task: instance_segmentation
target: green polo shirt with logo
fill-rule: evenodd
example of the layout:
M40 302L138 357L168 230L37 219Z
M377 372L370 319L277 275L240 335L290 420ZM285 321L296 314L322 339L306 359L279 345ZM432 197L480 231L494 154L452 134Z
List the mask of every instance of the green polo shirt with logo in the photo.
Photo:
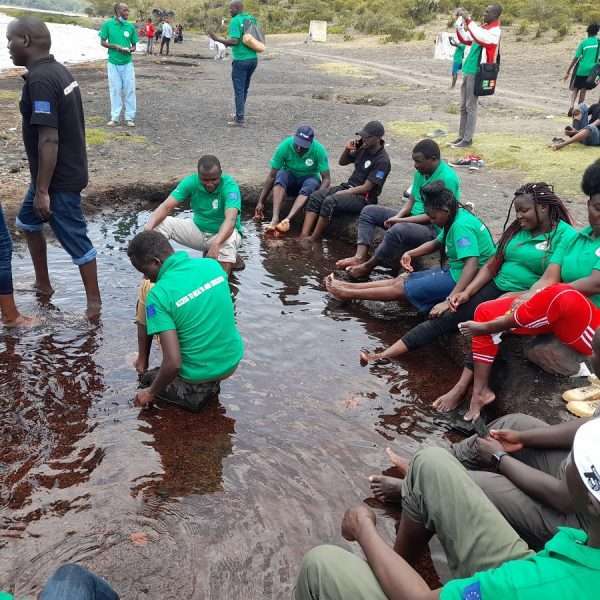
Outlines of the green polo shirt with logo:
M122 22L115 17L104 22L99 32L99 36L101 40L127 48L130 48L138 43L138 37L136 29L134 25L128 21ZM108 52L108 61L113 64L118 65L129 64L132 60L132 55L129 53L123 53L109 47Z
M172 330L176 331L180 347L181 359L180 378L191 383L216 380L225 376L233 371L243 357L243 343L235 322L233 306L227 275L216 260L204 258L190 258L186 252L175 252L166 259L160 269L156 283L149 292L146 302L146 325L149 336Z
M449 581L440 591L440 600L595 600L598 596L598 584L600 580L600 549L587 546L588 535L583 531L569 528L559 528L558 533L548 542L543 550L526 558L507 562L495 569L477 573L473 577Z
M495 246L491 234L486 226L474 215L466 209L460 207L445 239L445 246L450 274L455 282L459 281L464 265L466 258L477 257L480 268L495 252ZM442 244L444 235L443 231L438 234L437 240Z
M576 230L562 219L551 232L532 235L531 231L521 230L514 235L506 245L504 253L504 260L494 280L495 285L501 290L514 292L528 290L543 274L546 268L562 246L567 245L577 234Z
M256 18L247 13L243 12L238 14L231 19L228 29L228 37L231 39L238 39L240 40L238 44L232 47L232 52L233 60L240 61L257 59L257 52L245 45L242 40L244 33L244 23L246 20L250 20L256 24Z
M576 76L583 76L587 77L600 59L598 53L598 48L600 41L596 36L589 37L582 41L578 46L575 53L575 58L579 59L576 72Z
M470 50L463 64L462 70L464 75L476 75L479 71L480 65L483 49L477 42L473 41L470 47Z
M320 174L329 170L329 164L327 152L323 146L318 140L314 139L306 152L301 155L296 152L294 145L294 136L290 136L282 141L277 148L271 160L270 166L274 169L280 170L282 169L290 172L297 177L304 177L313 176L320 180Z
M600 237L593 237L592 228L593 227L589 226L576 233L569 243L560 247L556 253L552 257L551 262L560 265L561 269L561 281L565 283L571 283L579 279L585 278L591 275L593 270L600 270ZM600 293L589 298L591 302L600 308Z
M424 205L421 194L422 187L434 181L442 181L447 189L453 192L457 200L460 200L461 193L460 186L460 180L455 170L444 161L440 161L439 165L431 175L425 175L416 170L413 177L411 193L414 199L414 202L409 216L417 216L425 213Z
M211 234L217 234L225 218L225 209L234 208L238 210L238 216L236 222L236 229L242 234L240 214L241 210L241 194L238 184L230 175L223 173L219 184L214 192L208 192L200 180L199 175L195 173L183 179L170 195L180 203L189 199L193 215L193 221L201 231Z

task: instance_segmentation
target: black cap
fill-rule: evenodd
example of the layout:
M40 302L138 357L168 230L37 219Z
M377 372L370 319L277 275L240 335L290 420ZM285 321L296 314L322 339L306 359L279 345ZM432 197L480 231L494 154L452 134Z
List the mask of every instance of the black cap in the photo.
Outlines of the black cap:
M315 136L314 131L311 126L302 126L297 129L294 138L294 144L302 148L306 149L310 147Z
M363 137L372 136L379 137L383 137L385 133L384 127L382 123L378 121L371 121L366 124L361 131L357 132L356 135Z

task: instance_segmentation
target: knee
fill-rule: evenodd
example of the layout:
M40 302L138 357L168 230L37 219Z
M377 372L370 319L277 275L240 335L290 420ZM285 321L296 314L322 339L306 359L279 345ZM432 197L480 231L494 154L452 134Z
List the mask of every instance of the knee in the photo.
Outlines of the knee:
M312 549L308 552L304 556L298 577L295 595L295 600L304 600L307 598L318 598L318 592L319 588L327 587L324 583L330 576L331 571L333 567L340 564L345 558L346 551L334 545L321 545Z
M419 449L411 461L411 474L416 477L425 482L431 482L435 481L440 473L445 471L445 464L452 455L444 448L431 446Z
M71 563L60 566L53 574L51 579L55 581L63 581L77 578L78 579L84 578L88 576L89 572L83 567L76 564Z
M359 216L359 220L367 223L371 223L379 220L376 218L380 207L376 205L366 205L361 211Z
M335 196L331 195L325 198L321 204L320 211L320 216L327 217L331 217L335 209L336 203Z

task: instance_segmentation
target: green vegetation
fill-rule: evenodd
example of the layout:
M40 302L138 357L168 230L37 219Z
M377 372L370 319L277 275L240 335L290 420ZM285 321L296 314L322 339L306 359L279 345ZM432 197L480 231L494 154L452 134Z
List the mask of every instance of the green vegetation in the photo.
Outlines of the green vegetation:
M555 151L548 147L549 140L540 135L522 135L506 133L488 133L478 137L473 146L468 149L468 154L476 154L484 160L486 167L514 170L520 172L524 182L545 181L554 185L558 193L567 198L581 196L580 186L582 165L588 164L595 157L588 147L581 145L572 145L559 151ZM395 134L415 142L424 137L427 133L437 129L449 130L447 124L436 122L396 122L386 124L386 128ZM465 150L444 148L443 152L446 159L456 159L465 155ZM442 147L447 140L457 137L451 131L448 136L437 140Z
M82 13L89 5L87 1L83 0L2 0L2 4L31 9L51 10L56 11L77 12Z
M0 12L12 17L17 18L27 16L33 16L39 18L45 22L50 23L77 25L90 28L94 28L95 24L93 20L87 17L81 17L66 15L54 14L37 12L37 11L25 8L1 8Z
M16 104L19 99L19 92L8 90L0 90L0 103L7 103Z
M133 135L126 132L109 131L104 128L86 128L86 141L87 145L102 145L114 141L135 143L142 144L147 142L146 137L139 135Z
M370 69L349 63L337 62L326 62L324 63L320 63L314 66L314 68L337 76L346 76L367 79L371 79L375 77L375 75Z

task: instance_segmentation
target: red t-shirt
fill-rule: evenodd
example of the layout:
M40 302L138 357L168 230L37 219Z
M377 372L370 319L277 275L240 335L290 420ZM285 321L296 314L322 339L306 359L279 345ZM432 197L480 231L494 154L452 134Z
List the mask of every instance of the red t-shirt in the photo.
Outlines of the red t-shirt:
M146 37L154 37L155 33L155 28L153 24L151 23L145 25L145 31Z

